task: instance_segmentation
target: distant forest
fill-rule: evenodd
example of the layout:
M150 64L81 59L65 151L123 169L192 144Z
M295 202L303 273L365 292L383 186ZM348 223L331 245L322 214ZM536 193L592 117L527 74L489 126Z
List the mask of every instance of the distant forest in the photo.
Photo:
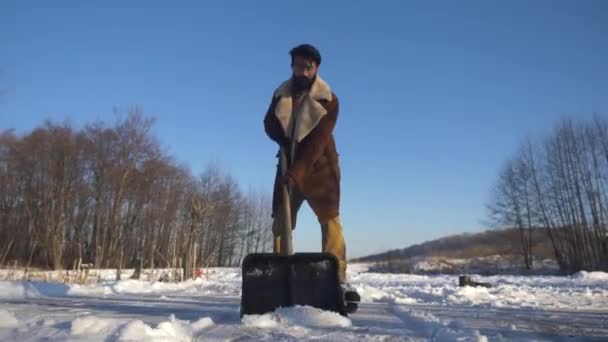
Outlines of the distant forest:
M58 269L71 268L78 262L100 268L182 267L187 277L195 266L235 266L247 253L269 251L271 247L270 195L266 193L243 192L235 180L218 166L210 166L200 174L194 175L187 166L180 164L162 150L157 140L151 133L153 120L145 117L140 109L134 108L124 115L117 113L115 123L96 122L77 129L66 123L47 122L29 132L18 135L10 130L0 132L0 267L14 265Z

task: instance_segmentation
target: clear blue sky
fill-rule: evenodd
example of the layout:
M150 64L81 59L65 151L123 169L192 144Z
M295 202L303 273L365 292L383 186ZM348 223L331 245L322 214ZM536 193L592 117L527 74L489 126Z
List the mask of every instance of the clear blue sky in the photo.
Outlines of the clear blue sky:
M273 89L290 75L288 49L304 41L318 46L324 58L320 72L341 99L341 110L335 134L343 168L342 217L350 257L404 246L453 233L484 230L485 206L500 167L527 134L542 135L563 115L588 119L595 113L608 116L608 1L288 1L169 1L32 2L4 0L0 4L0 87L9 91L0 102L0 128L14 127L19 133L32 129L48 118L59 121L66 119L77 125L99 119L113 121L112 106L142 105L147 114L157 117L156 134L171 153L198 173L215 159L246 188L271 190L276 148L263 132L262 119ZM303 206L295 236L296 251L320 249L319 226L308 206Z

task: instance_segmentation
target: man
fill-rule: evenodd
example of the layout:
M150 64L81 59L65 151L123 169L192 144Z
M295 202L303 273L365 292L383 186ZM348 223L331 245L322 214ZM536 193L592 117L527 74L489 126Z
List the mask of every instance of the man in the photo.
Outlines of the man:
M307 201L315 214L321 226L322 238L322 251L334 254L338 258L340 269L339 275L342 283L346 283L346 266L345 243L339 217L340 183L340 168L333 132L337 120L339 109L338 99L329 86L318 74L321 58L319 51L311 45L303 44L290 50L292 75L290 79L284 82L275 90L264 120L266 134L287 151L287 157L289 166L285 178L281 174L281 169L277 168L273 198L273 216L274 253L280 253L280 226L282 221L280 207L282 199L282 187L285 183L291 191L292 229L295 229L297 213L303 202Z

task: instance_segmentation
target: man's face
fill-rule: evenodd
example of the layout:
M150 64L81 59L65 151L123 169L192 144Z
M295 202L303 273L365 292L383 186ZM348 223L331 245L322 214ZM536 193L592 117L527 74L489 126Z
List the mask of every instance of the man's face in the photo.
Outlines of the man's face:
M305 77L312 81L317 72L318 67L314 61L306 59L300 56L296 56L293 61L292 70L294 77Z
M293 61L292 65L293 79L293 85L296 92L304 91L310 88L313 82L313 80L317 72L318 68L315 62L301 57L296 56Z

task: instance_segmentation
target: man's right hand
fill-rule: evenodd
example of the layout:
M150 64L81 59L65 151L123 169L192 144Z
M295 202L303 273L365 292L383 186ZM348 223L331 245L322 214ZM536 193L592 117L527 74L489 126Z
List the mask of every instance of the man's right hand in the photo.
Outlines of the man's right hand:
M290 142L288 138L287 137L283 137L279 140L278 144L279 143L280 148L282 148L286 151L290 151Z
M283 185L287 186L289 193L292 193L292 191L294 188L296 184L293 178L288 173L285 175L280 176L279 181L282 187Z

